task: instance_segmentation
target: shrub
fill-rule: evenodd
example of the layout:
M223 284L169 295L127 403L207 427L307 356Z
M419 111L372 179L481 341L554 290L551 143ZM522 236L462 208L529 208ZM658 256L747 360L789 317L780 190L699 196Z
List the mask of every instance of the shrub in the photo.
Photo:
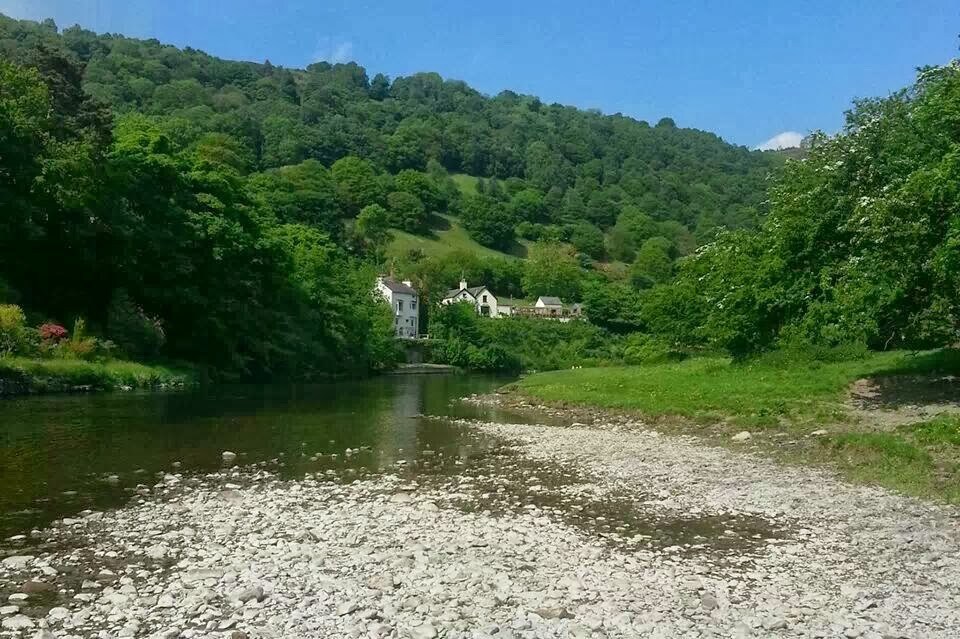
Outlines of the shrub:
M0 356L16 354L25 354L33 349L33 345L31 331L26 325L25 315L20 307L12 304L0 305Z
M60 325L53 323L46 323L42 325L38 329L40 339L45 342L55 344L66 338L69 335L67 329Z
M137 305L125 290L121 289L114 293L108 310L107 321L107 334L125 356L137 359L150 359L158 356L165 342L166 336L160 319L147 315L142 308Z
M661 363L672 361L680 361L688 357L685 352L664 341L648 335L640 334L633 334L627 338L623 356L625 363L633 365Z

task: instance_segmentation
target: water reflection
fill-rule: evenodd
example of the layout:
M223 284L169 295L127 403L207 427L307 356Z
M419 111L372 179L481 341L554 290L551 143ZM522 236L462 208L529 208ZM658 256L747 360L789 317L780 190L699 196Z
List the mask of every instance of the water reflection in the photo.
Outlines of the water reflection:
M442 429L420 417L424 414L461 416L468 408L451 409L450 402L460 396L492 390L506 380L487 377L452 375L415 375L316 385L286 386L224 386L183 393L104 394L21 398L0 400L0 535L5 537L87 508L102 509L122 503L136 484L155 482L153 475L160 472L213 470L221 465L222 450L239 452L241 464L277 459L285 461L277 469L288 477L316 468L311 456L338 454L342 460L344 449L368 448L373 452L360 456L352 462L378 466L416 457L418 448L439 448L450 445L456 431Z

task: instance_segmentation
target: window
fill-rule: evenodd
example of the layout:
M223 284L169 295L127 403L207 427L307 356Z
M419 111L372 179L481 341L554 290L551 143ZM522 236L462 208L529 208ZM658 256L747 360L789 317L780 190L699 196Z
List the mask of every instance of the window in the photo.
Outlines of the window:
M416 310L417 304L418 303L414 300L410 302L410 309L412 310Z
M485 293L482 297L482 301L485 303L487 303L487 296Z
M398 300L397 303L397 310L399 311L403 311L403 309L404 305L403 300Z

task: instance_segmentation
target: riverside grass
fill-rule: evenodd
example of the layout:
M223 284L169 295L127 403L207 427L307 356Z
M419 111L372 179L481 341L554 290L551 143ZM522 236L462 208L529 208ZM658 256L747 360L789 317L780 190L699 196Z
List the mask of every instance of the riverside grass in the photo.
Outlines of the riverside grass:
M852 360L823 362L779 354L739 363L720 357L697 358L684 361L642 366L565 370L530 375L512 386L519 393L542 401L595 407L636 413L665 422L678 423L681 431L695 429L726 444L730 431L748 429L759 435L750 441L786 462L828 466L855 482L880 485L914 495L960 504L960 417L947 415L894 427L871 422L869 415L853 414L845 402L851 384L860 378L890 375L945 375L960 372L960 351L946 349L916 353L902 352L870 353ZM827 428L826 436L810 437L811 430Z
M115 390L122 387L141 388L153 388L161 386L182 386L195 382L195 374L187 370L158 365L150 365L122 360L89 361L66 359L35 359L15 357L0 358L0 394L64 392L78 389Z

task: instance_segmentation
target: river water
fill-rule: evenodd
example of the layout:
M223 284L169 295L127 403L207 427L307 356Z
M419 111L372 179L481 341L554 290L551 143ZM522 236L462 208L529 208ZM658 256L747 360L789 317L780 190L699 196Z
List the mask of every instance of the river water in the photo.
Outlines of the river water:
M406 375L337 383L295 386L222 386L184 392L69 395L0 399L0 540L88 509L99 510L120 505L130 497L138 484L155 484L157 473L189 473L220 468L223 450L238 452L240 464L266 463L286 477L331 467L355 466L375 470L403 459L415 460L422 448L455 453L464 443L462 430L426 416L490 418L490 410L463 405L453 401L468 394L488 392L509 380L462 375ZM345 459L346 449L364 448L363 453Z
M605 491L602 496L580 489L593 481L577 465L534 462L510 444L455 420L509 423L558 423L562 418L516 413L485 404L459 402L463 396L491 392L509 379L469 375L405 375L329 384L294 386L224 386L170 393L123 393L34 397L0 400L0 553L22 551L34 541L31 533L57 519L121 506L173 472L185 476L217 470L233 464L252 469L262 468L289 480L308 474L343 483L381 472L397 473L407 481L426 482L457 495L463 479L470 481L477 496L460 507L505 515L533 507L606 539L640 535L647 545L742 553L776 532L757 518L661 512L641 505L650 496L636 491ZM239 455L230 465L223 461L224 450Z

